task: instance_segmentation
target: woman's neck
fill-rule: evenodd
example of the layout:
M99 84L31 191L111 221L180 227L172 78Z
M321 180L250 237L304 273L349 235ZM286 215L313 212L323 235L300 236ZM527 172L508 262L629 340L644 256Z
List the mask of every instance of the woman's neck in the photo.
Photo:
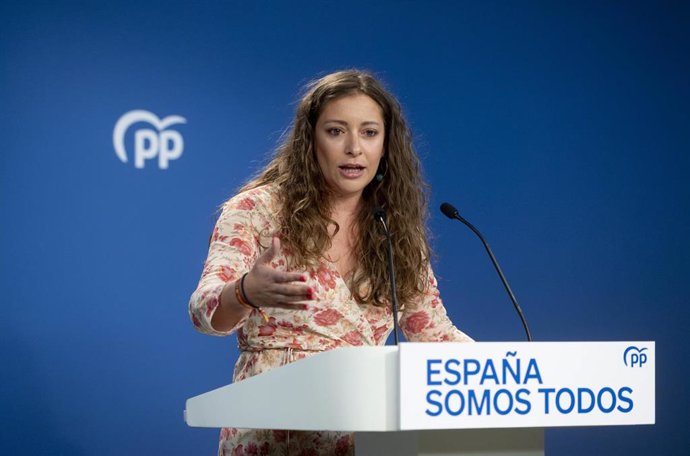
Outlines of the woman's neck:
M359 208L362 202L361 195L356 195L356 197L350 198L338 198L331 203L331 219L337 224L339 228L337 236L340 238L344 238L348 239L348 244L354 243L353 236L356 236L356 228ZM333 237L335 234L335 224L329 227L329 235Z
M331 204L331 210L333 218L337 220L349 220L356 218L356 215L359 210L362 199L361 194L345 197L336 197Z
M336 233L334 224L329 225L329 234L331 238L331 242L328 248L324 253L327 260L334 265L341 277L345 279L349 278L357 263L354 251L357 244L358 233L357 222L357 213L362 202L361 195L356 195L356 198L339 198L332 202L331 207L331 218L336 223L339 228Z

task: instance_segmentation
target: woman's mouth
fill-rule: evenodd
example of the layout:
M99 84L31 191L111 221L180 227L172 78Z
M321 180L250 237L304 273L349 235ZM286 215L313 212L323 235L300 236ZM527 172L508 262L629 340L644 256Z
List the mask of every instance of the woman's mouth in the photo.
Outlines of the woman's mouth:
M364 166L353 164L343 165L339 166L340 174L347 178L357 178L362 176L364 172L365 168Z

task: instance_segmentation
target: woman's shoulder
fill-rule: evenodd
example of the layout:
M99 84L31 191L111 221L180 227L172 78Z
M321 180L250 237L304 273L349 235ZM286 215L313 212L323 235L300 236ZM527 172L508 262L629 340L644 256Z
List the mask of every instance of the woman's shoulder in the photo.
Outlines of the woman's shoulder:
M237 194L224 203L223 210L239 210L258 211L276 214L279 204L279 189L277 184L270 183L264 185L258 186L241 192Z

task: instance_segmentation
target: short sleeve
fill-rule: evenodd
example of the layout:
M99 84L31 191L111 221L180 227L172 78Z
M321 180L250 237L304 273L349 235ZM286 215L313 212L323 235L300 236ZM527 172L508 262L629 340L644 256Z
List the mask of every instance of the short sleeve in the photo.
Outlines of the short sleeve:
M400 326L407 340L413 342L439 342L443 341L466 342L473 342L472 338L457 328L448 317L440 296L436 279L430 265L428 265L424 279L425 289L415 304L404 306L400 320Z
M235 281L252 268L260 253L259 237L263 218L259 206L261 202L250 194L241 194L226 202L216 223L210 240L208 254L198 286L191 296L189 304L189 315L196 329L204 333L218 336L229 335L236 331L243 325L246 318L239 321L234 327L227 331L217 331L211 326L211 321L220 301L220 296L226 283Z

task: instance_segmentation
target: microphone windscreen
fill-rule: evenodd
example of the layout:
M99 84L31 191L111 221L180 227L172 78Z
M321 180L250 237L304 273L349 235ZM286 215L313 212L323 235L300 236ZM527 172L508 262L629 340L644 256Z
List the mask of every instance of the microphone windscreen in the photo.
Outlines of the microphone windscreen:
M440 208L441 212L449 218L453 219L459 216L459 211L451 204L447 202L445 202L441 204Z

